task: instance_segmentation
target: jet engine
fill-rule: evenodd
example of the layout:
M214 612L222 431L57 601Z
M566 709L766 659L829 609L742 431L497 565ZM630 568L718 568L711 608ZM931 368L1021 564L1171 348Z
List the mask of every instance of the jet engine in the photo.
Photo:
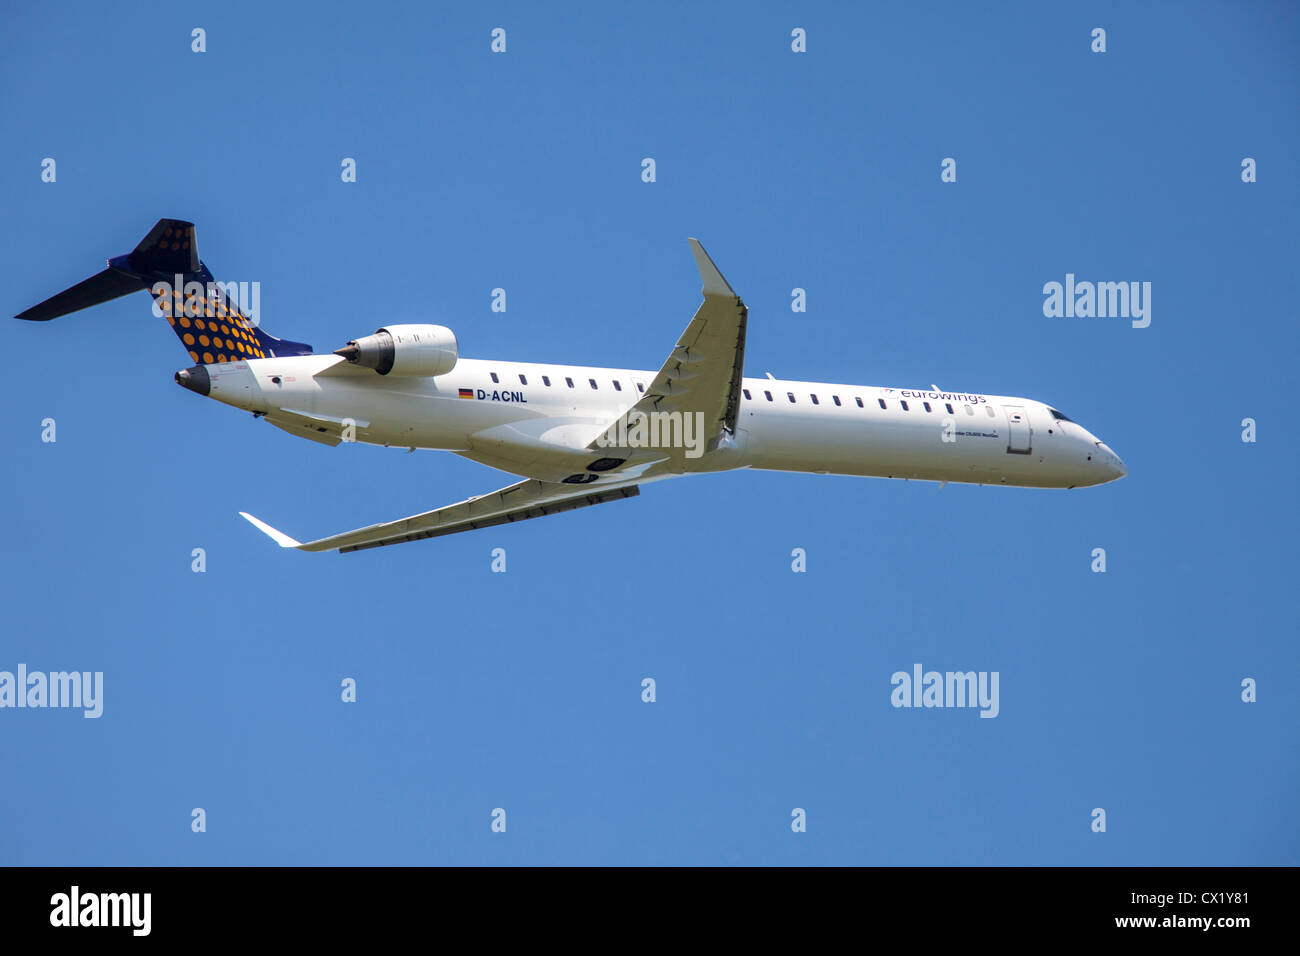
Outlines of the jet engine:
M454 368L458 359L458 347L454 333L446 327L427 324L402 324L380 328L373 334L349 341L346 346L333 352L350 363L375 370L379 375L414 376L426 377L446 374Z

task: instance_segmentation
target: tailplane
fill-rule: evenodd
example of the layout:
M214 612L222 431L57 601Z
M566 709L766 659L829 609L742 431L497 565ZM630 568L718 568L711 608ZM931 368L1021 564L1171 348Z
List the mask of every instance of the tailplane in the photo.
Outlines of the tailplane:
M275 338L258 327L256 311L250 304L257 294L255 283L250 298L249 283L217 282L198 256L193 222L162 218L132 252L109 260L107 269L15 316L20 319L46 321L135 292L147 289L156 302L156 312L167 319L195 363L211 364L255 358L311 354L311 345Z

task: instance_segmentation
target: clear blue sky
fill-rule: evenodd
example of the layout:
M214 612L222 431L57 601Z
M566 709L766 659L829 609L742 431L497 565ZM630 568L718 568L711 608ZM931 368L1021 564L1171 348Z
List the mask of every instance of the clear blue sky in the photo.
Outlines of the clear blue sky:
M1300 863L1295 422L1298 19L1293 4L809 5L501 6L194 4L13 7L0 40L0 177L7 227L0 235L0 284L9 316L100 269L166 215L196 222L201 254L218 278L261 282L264 327L326 351L392 320L449 324L467 356L657 369L699 302L699 282L685 239L698 235L749 306L748 374L1029 396L1056 405L1110 443L1132 472L1114 485L1065 493L752 472L662 483L635 500L499 529L348 556L283 553L236 515L245 509L302 538L431 509L509 483L509 477L443 453L317 446L178 388L170 376L190 360L143 294L45 324L6 320L1 669L104 671L104 713L0 710L0 864L642 863L647 864L1291 864ZM1000 672L1000 715L890 707L891 673L925 668ZM1153 323L1043 317L1041 286L1065 277L1153 282ZM341 158L357 159L358 183L340 182ZM1090 30L1106 28L1108 52L1090 53ZM358 703L340 702L342 678L358 680ZM790 52L792 28L807 29L808 53ZM940 183L942 158L957 159L958 182ZM489 572L494 547L507 549L508 573ZM1258 420L1258 443L1240 441L1242 418ZM807 549L808 573L791 573L792 548ZM1258 703L1240 702L1244 677L1258 680ZM496 26L507 29L507 54L488 51ZM206 29L208 53L189 51L193 27ZM507 809L507 833L489 832L493 808ZM1092 808L1107 809L1107 833L1090 832ZM808 312L791 313L792 288L807 289ZM1108 572L1090 573L1094 547L1107 549ZM506 314L488 308L496 286L508 289ZM207 810L207 833L190 832L193 807ZM1239 178L1245 156L1258 160L1258 183ZM194 547L207 549L207 573L190 572ZM794 807L808 811L807 833L790 832ZM657 680L657 703L640 701L642 678ZM642 158L657 160L657 183L641 182ZM57 182L41 183L42 158L57 160ZM41 443L42 419L57 420L57 443Z

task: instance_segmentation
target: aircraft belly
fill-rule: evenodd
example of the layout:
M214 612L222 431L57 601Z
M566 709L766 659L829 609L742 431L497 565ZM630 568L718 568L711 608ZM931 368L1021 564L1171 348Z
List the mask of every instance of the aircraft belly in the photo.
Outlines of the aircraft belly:
M458 451L467 447L468 435L518 418L520 410L415 390L392 390L332 381L323 388L318 380L311 385L275 396L281 408L298 410L333 419L351 419L357 422L356 440L367 443L408 446Z

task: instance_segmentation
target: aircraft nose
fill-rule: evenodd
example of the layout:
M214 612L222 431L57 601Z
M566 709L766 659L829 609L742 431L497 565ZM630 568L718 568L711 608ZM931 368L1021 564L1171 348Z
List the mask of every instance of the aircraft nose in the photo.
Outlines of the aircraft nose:
M1107 480L1113 481L1128 476L1128 469L1117 454L1104 443L1099 441L1096 446L1103 452L1103 463L1110 475Z

